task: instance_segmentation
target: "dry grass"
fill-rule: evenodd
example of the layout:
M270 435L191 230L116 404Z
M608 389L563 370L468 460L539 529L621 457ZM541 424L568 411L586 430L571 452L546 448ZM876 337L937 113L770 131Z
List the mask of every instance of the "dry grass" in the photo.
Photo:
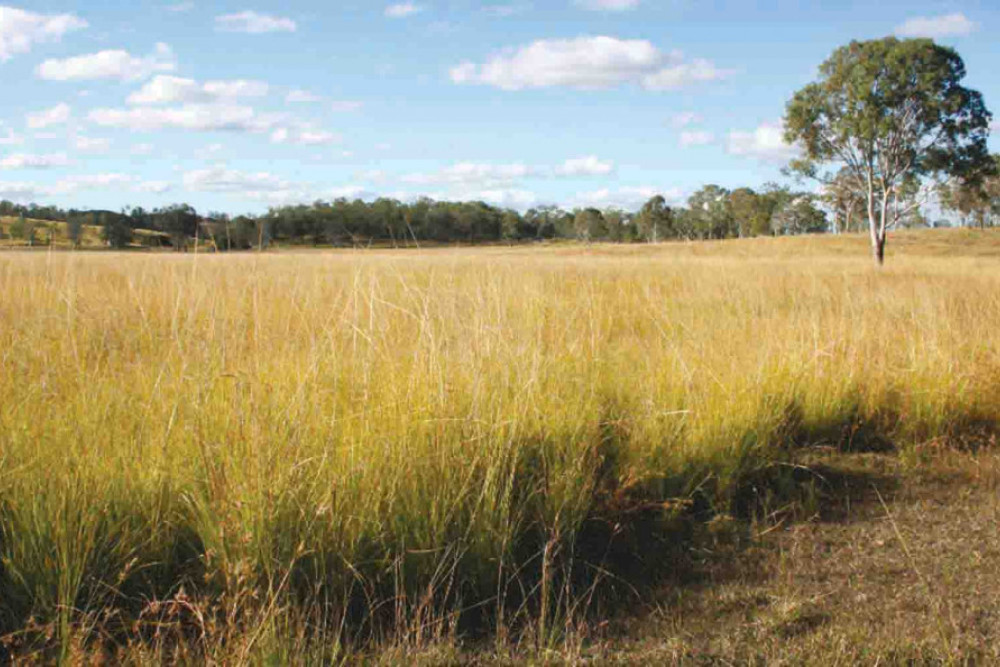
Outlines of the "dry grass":
M860 238L788 239L649 247L584 247L263 254L228 256L29 253L0 254L0 630L23 656L126 650L135 660L331 660L371 643L409 650L447 646L488 630L500 655L511 646L572 657L582 646L578 628L596 609L652 582L689 529L681 518L777 509L796 480L790 461L806 445L857 449L893 446L906 451L930 441L976 445L991 436L1000 420L1000 277L997 234L930 233L898 235L886 270L872 271Z

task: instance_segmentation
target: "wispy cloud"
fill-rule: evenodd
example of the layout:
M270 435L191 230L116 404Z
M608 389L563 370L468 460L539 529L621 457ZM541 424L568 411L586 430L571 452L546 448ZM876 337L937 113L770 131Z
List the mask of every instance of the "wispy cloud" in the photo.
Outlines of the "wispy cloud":
M423 11L423 7L412 2L404 2L388 5L383 12L386 17L395 19L404 18L414 15Z
M906 37L926 37L935 38L968 35L979 27L960 12L946 15L917 17L911 18L896 27L895 34Z
M590 11L599 11L614 12L625 11L637 8L640 4L640 0L574 0L574 5Z
M26 114L26 123L29 128L34 129L42 129L53 125L64 124L69 120L71 113L71 107L64 103L60 103L51 108L36 112Z
M248 10L242 12L218 16L215 19L215 26L217 30L224 32L236 32L252 34L259 34L275 32L294 32L297 28L296 22L289 18L279 17Z

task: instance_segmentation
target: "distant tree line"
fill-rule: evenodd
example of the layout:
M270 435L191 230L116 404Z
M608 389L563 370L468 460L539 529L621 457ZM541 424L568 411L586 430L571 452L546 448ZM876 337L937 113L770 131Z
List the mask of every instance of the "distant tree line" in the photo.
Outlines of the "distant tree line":
M733 189L708 184L691 195L684 206L671 205L663 196L653 196L636 211L591 207L567 210L554 206L538 206L522 212L481 202L445 202L423 198L410 203L384 198L369 201L340 199L271 208L266 214L232 216L214 211L201 214L188 204L178 204L152 209L133 207L119 211L63 209L54 206L22 205L0 200L0 216L16 217L9 233L37 244L33 221L65 221L69 241L80 246L85 225L99 228L102 241L113 248L139 244L186 249L196 240L219 250L263 249L273 244L360 246L372 244L406 246L423 243L508 243L552 239L574 239L587 242L656 242L674 239L701 240L862 231L867 225L864 193L846 171L826 183L819 194L769 182L759 189L744 187ZM938 190L942 208L955 212L964 225L991 226L1000 220L1000 179L990 178L968 185L951 184ZM901 219L902 226L931 226L916 205Z

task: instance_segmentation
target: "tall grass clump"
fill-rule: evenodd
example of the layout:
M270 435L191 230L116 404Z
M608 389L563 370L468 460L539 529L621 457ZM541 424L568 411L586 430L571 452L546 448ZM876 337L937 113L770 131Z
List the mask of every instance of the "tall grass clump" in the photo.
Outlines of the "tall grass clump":
M788 459L793 448L820 445L859 449L992 435L1000 417L1000 271L977 257L903 256L874 273L866 260L796 240L655 248L591 248L200 256L54 253L0 255L0 633L21 650L70 651L75 644L209 658L223 646L247 660L294 643L320 660L367 641L417 646L485 630L529 632L540 646L563 637L601 579L609 590L629 590L665 562L680 535L676 512L732 512L749 478Z

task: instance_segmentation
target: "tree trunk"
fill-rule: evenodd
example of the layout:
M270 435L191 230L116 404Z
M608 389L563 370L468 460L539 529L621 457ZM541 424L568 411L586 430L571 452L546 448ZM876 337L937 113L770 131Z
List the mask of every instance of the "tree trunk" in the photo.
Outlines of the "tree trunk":
M870 238L872 254L876 267L882 266L884 259L884 235L879 234L879 225L876 216L874 201L874 195L871 188L869 188L868 205L868 211Z
M884 259L886 240L885 234L880 236L882 237L873 239L873 245L872 250L873 254L873 258L877 267L881 267L884 263Z

